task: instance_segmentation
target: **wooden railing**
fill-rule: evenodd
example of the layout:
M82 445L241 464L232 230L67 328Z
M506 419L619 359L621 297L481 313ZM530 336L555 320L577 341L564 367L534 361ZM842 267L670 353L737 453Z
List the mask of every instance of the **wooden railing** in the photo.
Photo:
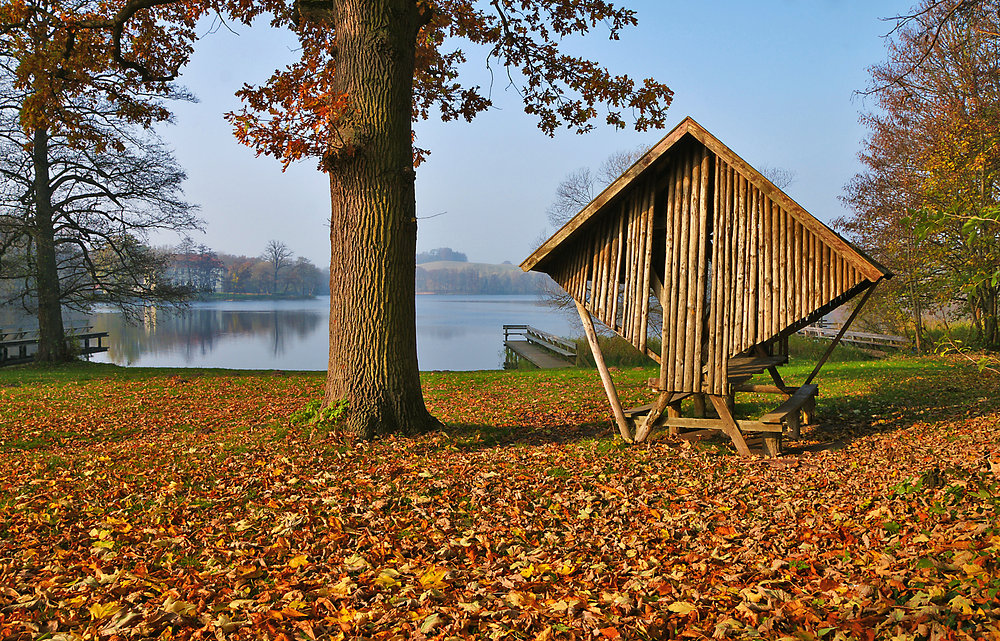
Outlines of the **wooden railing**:
M0 329L0 366L20 364L33 361L40 338L37 329ZM77 342L77 353L85 355L108 351L108 346L103 345L102 339L108 336L108 332L93 332L91 325L77 325L64 328L65 340L70 344ZM96 344L91 343L96 340Z
M507 343L511 337L517 337L571 359L576 357L576 344L557 336L543 331L528 325L504 325L504 342Z
M852 331L846 331L842 337L841 341L859 345L902 348L910 342L904 337ZM805 337L833 340L841 328L834 326L826 326L810 325L796 332Z

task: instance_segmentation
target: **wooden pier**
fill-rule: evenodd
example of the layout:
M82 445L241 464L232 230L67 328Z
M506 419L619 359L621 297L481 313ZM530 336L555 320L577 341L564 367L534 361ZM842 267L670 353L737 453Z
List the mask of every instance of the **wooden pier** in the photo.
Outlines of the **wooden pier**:
M513 369L517 367L518 359L526 360L541 369L549 369L570 367L576 365L576 345L571 342L528 325L504 325L504 345L506 352L504 369Z
M9 330L0 329L0 367L4 366L28 363L34 360L39 340L38 330L17 329ZM91 326L69 327L65 331L65 337L68 344L75 345L73 352L82 355L88 355L108 351L109 347L102 344L102 339L108 336L108 332L93 332Z
M842 342L865 347L880 347L903 348L909 344L909 340L899 336L850 331L845 331L841 339ZM828 340L834 340L842 327L836 326L811 325L801 329L797 333L805 337Z

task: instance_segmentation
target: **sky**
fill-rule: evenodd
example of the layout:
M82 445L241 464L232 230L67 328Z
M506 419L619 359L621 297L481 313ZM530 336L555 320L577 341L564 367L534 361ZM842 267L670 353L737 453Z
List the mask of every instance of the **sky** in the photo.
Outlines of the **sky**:
M884 60L888 18L907 11L910 2L829 0L719 0L712 2L636 0L625 3L638 12L639 25L622 33L619 41L611 41L600 27L586 38L566 42L567 51L586 55L632 78L655 77L675 92L665 130L640 133L601 125L588 135L561 132L549 139L523 111L517 93L498 78L493 84L494 108L470 122L416 122L417 144L433 153L417 170L418 252L446 246L465 253L474 262L521 262L549 233L545 212L561 179L579 167L596 167L613 151L652 146L686 116L691 116L752 165L778 167L795 173L786 192L809 212L827 223L850 213L839 200L845 184L861 169L856 157L866 133L857 119L872 102L857 93L868 85L867 68ZM274 70L295 59L295 40L286 32L261 26L205 25L196 53L179 81L200 98L198 104L175 104L175 122L160 131L189 175L184 189L189 201L198 205L207 230L193 239L220 252L258 255L271 238L285 243L294 252L324 266L329 262L329 196L327 179L311 160L298 163L283 173L277 160L261 157L236 142L223 114L240 106L233 94L244 83L263 82ZM471 49L462 72L467 83L489 86L490 78L483 53Z

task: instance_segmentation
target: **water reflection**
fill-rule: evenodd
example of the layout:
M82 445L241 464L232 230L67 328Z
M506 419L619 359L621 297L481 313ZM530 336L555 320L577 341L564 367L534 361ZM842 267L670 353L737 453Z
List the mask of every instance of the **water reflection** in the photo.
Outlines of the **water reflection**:
M129 326L117 313L97 313L90 318L95 330L109 332L109 353L94 356L95 360L125 365L164 367L215 367L245 369L323 370L327 367L329 299L324 297L306 301L276 301L199 303L183 314L158 311L147 315L143 324ZM457 296L429 295L418 297L416 302L418 359L421 370L465 370L501 368L503 359L502 324L529 324L558 335L575 336L581 332L567 317L541 303L534 296Z
M293 309L274 309L258 311L194 307L184 312L157 310L147 313L141 325L130 325L117 313L98 313L93 316L94 330L109 332L109 358L112 362L125 365L150 364L150 356L159 357L152 360L179 360L188 366L245 367L268 367L288 352L289 343L308 340L325 322L326 315L321 310ZM246 357L231 365L221 365L213 355L224 356L233 342L243 345L247 351ZM262 352L258 347L265 347L270 358L260 359Z

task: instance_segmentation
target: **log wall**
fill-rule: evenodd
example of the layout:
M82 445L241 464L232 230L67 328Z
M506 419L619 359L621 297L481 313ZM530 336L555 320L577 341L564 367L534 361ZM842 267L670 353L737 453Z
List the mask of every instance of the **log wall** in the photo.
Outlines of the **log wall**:
M629 184L609 206L579 229L548 258L544 270L595 317L641 351L647 351L651 286L657 282L663 312L660 389L678 392L727 393L729 359L767 342L852 292L866 279L851 260L817 232L825 228L811 217L784 209L758 184L760 176L750 176L700 144L678 144L658 160L657 168Z

